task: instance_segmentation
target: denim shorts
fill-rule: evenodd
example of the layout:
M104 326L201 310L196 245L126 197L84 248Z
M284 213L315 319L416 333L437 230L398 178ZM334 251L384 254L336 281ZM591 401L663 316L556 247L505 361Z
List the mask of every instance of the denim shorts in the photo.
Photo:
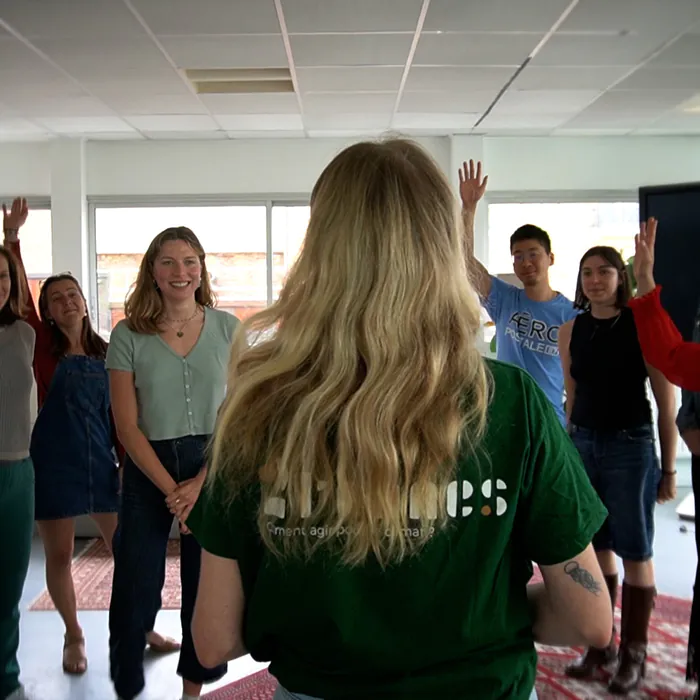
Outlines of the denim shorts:
M593 538L593 545L596 551L613 551L624 560L639 562L650 560L653 555L654 525L654 513L661 473L655 447L654 431L650 424L636 428L612 432L606 432L570 425L569 433L580 454L591 483L608 510L609 515L601 529Z

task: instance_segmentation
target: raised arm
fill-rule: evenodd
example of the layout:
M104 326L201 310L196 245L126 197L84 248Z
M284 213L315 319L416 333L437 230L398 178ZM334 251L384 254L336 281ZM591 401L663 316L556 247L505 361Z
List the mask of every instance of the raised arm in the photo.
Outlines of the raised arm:
M34 329L37 336L37 343L41 346L41 339L46 334L32 299L28 280L22 258L19 240L19 231L26 222L29 212L26 198L15 198L9 210L5 204L2 205L3 215L3 223L4 245L11 250L17 260L20 277L20 282L27 307L27 316L26 320Z
M635 238L635 250L634 271L638 286L637 297L629 303L634 315L640 344L645 358L649 364L659 370L671 383L691 391L700 391L700 343L685 342L672 320L661 304L660 297L661 288L656 285L653 274L654 248L656 238L657 224L656 219L650 219L646 224L642 224L640 232Z
M460 194L462 205L462 214L465 238L465 251L468 267L478 294L485 299L489 295L491 288L491 277L484 265L474 257L474 229L476 212L478 204L485 192L488 181L488 176L482 177L482 165L480 161L475 165L474 161L470 159L469 163L465 162L459 172Z

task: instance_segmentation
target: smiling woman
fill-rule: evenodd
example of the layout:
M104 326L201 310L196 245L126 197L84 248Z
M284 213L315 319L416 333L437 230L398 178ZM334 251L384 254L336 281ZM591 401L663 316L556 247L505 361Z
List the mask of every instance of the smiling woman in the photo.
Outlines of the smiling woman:
M226 388L226 373L233 336L239 321L235 316L215 308L203 247L191 229L184 227L167 228L155 237L142 260L134 288L124 307L126 316L112 331L107 359L117 430L127 453L124 470L119 535L115 549L115 568L110 613L110 643L112 676L119 698L131 700L144 688L143 653L147 625L152 613L151 601L158 599L163 583L164 562L173 516L183 524L197 499L206 474L205 452ZM201 549L186 527L181 525L181 561L183 644L178 667L186 697L199 697L202 684L218 680L227 671L224 664L208 669L203 667L194 652L190 628L199 579Z

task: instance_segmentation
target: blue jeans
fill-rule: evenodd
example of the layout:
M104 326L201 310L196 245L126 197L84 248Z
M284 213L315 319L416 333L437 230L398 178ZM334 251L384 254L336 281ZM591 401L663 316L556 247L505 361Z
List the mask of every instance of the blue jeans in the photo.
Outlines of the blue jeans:
M321 700L311 696L300 694L293 694L281 686L278 686L272 700ZM538 700L537 690L533 689L529 700Z
M612 432L605 432L574 426L569 429L571 437L580 454L591 483L609 512L608 519L593 539L595 551L613 551L624 560L643 562L653 557L654 523L654 513L661 473L655 449L654 431L652 425L645 425L637 428Z
M124 700L132 700L145 687L143 660L147 632L151 629L161 603L160 596L165 577L165 558L173 517L166 505L164 495L131 460L127 458L124 469L119 524L114 540L115 567L109 617L110 674L117 694ZM212 683L223 677L228 669L226 664L210 669L203 667L196 656L191 633L191 627L200 573L201 548L192 535L181 535L181 576L182 604L181 609L182 643L177 671L181 677L194 683ZM151 444L162 464L177 483L194 478L204 465L208 436L188 436L171 440L155 441Z

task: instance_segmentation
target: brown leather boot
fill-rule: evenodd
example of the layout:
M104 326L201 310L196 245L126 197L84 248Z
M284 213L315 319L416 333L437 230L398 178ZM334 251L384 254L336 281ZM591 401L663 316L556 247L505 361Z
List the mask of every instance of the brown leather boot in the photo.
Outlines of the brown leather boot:
M608 688L611 693L623 695L635 690L641 682L645 674L648 639L648 630L657 590L653 587L635 587L623 582L622 609L621 640L618 669L611 680Z
M598 670L616 660L617 656L617 648L615 642L615 628L613 628L611 640L608 646L602 649L591 647L590 646L580 658L565 669L565 673L570 677L578 679L585 679L593 677ZM605 576L605 579L612 603L613 610L615 609L618 586L618 575Z

